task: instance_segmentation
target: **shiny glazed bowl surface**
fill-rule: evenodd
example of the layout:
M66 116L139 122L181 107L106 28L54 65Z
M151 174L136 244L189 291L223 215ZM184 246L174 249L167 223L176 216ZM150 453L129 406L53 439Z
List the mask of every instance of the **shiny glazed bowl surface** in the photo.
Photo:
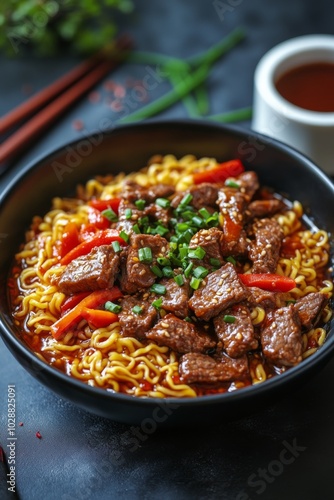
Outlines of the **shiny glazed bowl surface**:
M229 393L185 399L172 399L138 398L91 387L65 374L41 361L21 340L11 315L7 294L8 271L14 256L34 215L43 215L50 207L51 199L56 196L72 196L75 192L75 187L98 174L116 173L122 171L128 172L142 168L153 154L173 154L178 157L188 154L216 157L220 161L239 157L248 169L254 170L259 174L261 184L269 186L293 200L298 199L316 223L334 235L334 186L328 177L309 160L293 149L262 135L232 127L201 121L153 121L141 124L125 126L95 134L67 145L48 156L24 168L9 180L1 194L0 217L1 250L0 257L0 327L4 342L21 365L39 381L60 396L94 414L129 424L147 423L152 426L171 426L181 424L199 424L219 422L247 415L274 402L289 390L293 390L322 368L330 359L334 350L334 320L332 319L326 342L317 352L297 366L280 375L260 384Z

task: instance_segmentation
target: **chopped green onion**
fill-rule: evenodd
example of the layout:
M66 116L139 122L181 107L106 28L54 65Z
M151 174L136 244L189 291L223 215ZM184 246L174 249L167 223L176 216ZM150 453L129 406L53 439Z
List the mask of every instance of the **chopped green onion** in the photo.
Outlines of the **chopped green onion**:
M190 193L187 193L182 199L178 206L179 207L185 207L192 201L193 197Z
M170 265L170 260L164 257L158 257L157 260L158 264L162 266L166 266Z
M157 299L152 302L152 306L156 308L156 309L160 309L162 306L163 301L162 298L158 298L160 299Z
M133 228L133 230L136 234L140 234L141 232L140 228L139 228L138 224L134 224L132 230Z
M182 219L186 221L190 221L194 215L195 214L195 210L190 206L189 208L188 206L186 210L181 209L180 211L177 211L182 218Z
M149 224L149 220L148 216L145 216L139 219L138 220L138 224L140 224L142 226Z
M197 231L191 228L189 228L181 234L178 238L178 243L181 244L187 243L188 244L196 232Z
M146 202L144 199L140 199L135 201L135 205L139 210L143 210L145 208Z
M163 272L162 271L159 267L160 266L154 265L150 267L150 269L157 277L161 277L163 276Z
M141 306L137 305L133 307L132 310L133 313L139 315L143 313L143 308Z
M163 236L169 232L169 229L164 226L160 224L153 229L152 230L152 234L160 234L158 235Z
M210 258L210 261L209 261L212 266L217 267L219 268L221 265L221 261L218 259L214 258Z
M117 314L118 313L122 310L122 308L121 306L110 301L107 301L104 306L106 310Z
M181 259L180 259L177 257L173 255L170 255L170 259L171 263L174 267L181 267L182 263Z
M232 263L235 267L236 263L236 259L235 261L234 257L230 256L226 258L226 261Z
M194 250L189 250L188 255L189 258L202 259L206 255L206 251L201 247L198 247Z
M183 260L187 258L188 254L188 250L187 246L186 246L179 248L179 255L181 260Z
M240 188L240 185L236 182L232 180L227 179L225 182L225 186L235 188Z
M218 212L214 212L209 218L207 218L205 222L206 222L207 226L212 227L217 227L219 224L219 216Z
M143 247L138 250L138 257L141 262L147 264L151 263L153 259L152 251L150 247Z
M117 253L121 252L121 247L119 242L117 241L113 241L112 243L112 247L115 253Z
M170 205L170 200L169 200L165 198L157 198L154 203L163 208L168 208Z
M190 287L194 289L195 290L197 290L199 287L202 281L203 280L193 277L192 276L190 283Z
M234 323L236 321L236 317L231 315L224 315L223 320L227 323Z
M113 222L117 222L118 220L117 214L116 214L112 208L108 208L108 209L102 211L101 214L110 221Z
M178 223L175 228L176 231L182 233L189 229L190 226L189 225L187 222L181 222L183 223Z
M199 211L198 211L200 215L204 218L204 220L208 219L211 215L211 214L207 209L203 207L204 208L199 209Z
M185 277L188 278L190 277L193 267L194 266L192 262L190 262L185 269L184 272Z
M164 267L163 267L162 271L164 276L170 278L174 276L174 274L173 270L170 266L166 266Z
M176 283L180 286L182 286L184 284L184 280L182 275L180 274L175 276L174 275L174 279Z
M125 213L125 217L127 220L131 219L132 215L132 209L130 208L126 208Z
M202 218L198 216L194 216L192 219L193 224L198 227L201 228L204 226L204 222Z
M203 266L199 266L195 268L193 272L193 276L196 278L202 279L206 277L209 271L205 268Z
M188 316L184 318L184 321L188 322L192 322L192 319Z
M151 291L160 295L164 295L166 292L167 291L165 286L160 284L155 283L150 287L150 291Z
M130 241L129 240L129 236L126 232L122 230L121 232L120 230L119 236L126 242Z
M286 305L293 304L297 303L296 302L296 300L295 299L291 299L286 301Z

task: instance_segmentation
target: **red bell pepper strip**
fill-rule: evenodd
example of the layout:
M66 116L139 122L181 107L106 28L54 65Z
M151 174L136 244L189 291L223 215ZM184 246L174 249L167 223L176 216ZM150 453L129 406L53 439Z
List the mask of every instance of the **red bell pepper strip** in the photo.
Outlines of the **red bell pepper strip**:
M235 159L222 163L216 167L206 170L202 172L198 172L193 174L193 178L194 184L199 184L207 182L211 183L215 183L224 182L227 178L236 176L242 173L245 169L243 165L239 159Z
M118 210L121 200L120 198L115 198L111 199L107 199L109 200L101 199L93 199L88 202L89 205L94 208L100 211L101 212L110 208L117 214L118 214Z
M77 324L83 317L83 311L85 308L94 309L99 307L108 301L115 301L124 295L117 286L110 289L98 290L93 292L83 299L72 309L54 323L51 327L51 333L54 338L58 339L69 329Z
M112 312L107 310L97 309L92 309L85 306L82 311L82 317L87 320L87 322L96 328L103 328L108 326L113 323L118 321L118 315Z
M231 219L229 215L227 213L224 217L223 227L224 233L224 237L227 242L237 242L239 239L242 228L242 226Z
M107 218L102 215L100 211L92 207L89 207L88 215L88 219L89 223L99 229L106 229L110 227L110 222Z
M61 265L67 265L73 260L81 256L86 255L94 248L98 246L111 244L114 241L118 241L121 245L125 246L127 244L119 235L118 231L111 229L107 229L102 231L97 232L91 239L82 242L74 248L66 255L60 260Z
M61 310L62 315L77 305L80 301L86 297L91 294L91 291L86 291L88 292L83 292L77 293L71 296L67 297L63 303L60 308Z
M63 257L68 253L75 247L80 243L79 236L79 232L77 226L74 222L68 222L65 226L60 245L60 256Z
M239 274L239 278L246 286L251 287L258 287L264 290L276 292L288 292L297 286L295 280L289 277L268 273L263 273L257 274Z

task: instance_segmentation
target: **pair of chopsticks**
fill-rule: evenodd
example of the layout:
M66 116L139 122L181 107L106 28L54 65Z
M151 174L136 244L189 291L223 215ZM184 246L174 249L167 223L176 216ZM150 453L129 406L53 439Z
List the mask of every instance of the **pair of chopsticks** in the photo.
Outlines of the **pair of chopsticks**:
M0 119L0 136L6 133L24 121L29 119L0 144L0 172L5 169L8 163L14 159L28 147L44 130L52 125L54 121L104 77L121 63L132 46L131 38L123 34L109 47L81 63L66 74Z

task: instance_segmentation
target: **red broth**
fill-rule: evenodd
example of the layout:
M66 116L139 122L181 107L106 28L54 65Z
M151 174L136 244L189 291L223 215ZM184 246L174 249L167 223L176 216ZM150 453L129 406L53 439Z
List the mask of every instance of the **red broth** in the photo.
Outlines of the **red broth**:
M334 63L318 62L320 63L312 63L300 66L289 70L279 77L275 83L276 88L281 95L292 104L305 109L320 112L334 112Z

